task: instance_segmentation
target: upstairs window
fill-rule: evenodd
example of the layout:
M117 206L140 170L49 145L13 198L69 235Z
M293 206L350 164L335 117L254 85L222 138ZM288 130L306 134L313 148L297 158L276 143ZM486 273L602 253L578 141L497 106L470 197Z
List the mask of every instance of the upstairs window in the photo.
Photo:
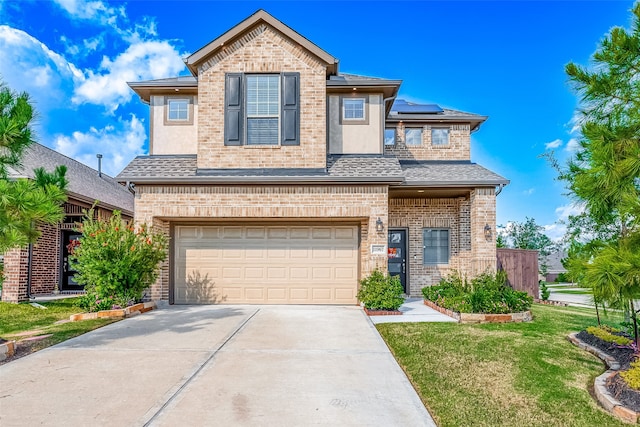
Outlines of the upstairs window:
M431 139L432 145L441 146L445 145L449 145L449 128L431 128Z
M248 75L246 79L247 92L246 97L247 125L247 145L278 145L279 141L280 105L280 75Z
M225 80L224 145L229 146L283 146L300 145L300 112L299 91L300 73L262 74L226 73Z
M164 99L165 111L164 125L184 125L193 124L193 97L174 97L166 96Z
M395 145L396 139L396 134L395 129L391 128L386 128L384 134L384 142L385 146L390 146Z
M343 99L343 120L347 121L352 120L365 120L365 98L349 98L347 99Z
M421 145L422 143L422 129L420 128L406 128L405 131L405 144L408 145Z
M440 229L428 228L423 230L423 265L449 264L449 229Z

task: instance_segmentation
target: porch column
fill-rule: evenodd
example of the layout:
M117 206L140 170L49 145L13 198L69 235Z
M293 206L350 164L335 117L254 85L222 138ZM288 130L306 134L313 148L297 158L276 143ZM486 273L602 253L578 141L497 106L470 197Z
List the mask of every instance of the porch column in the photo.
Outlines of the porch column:
M477 188L472 191L470 196L471 208L471 242L472 250L471 269L474 276L482 273L486 271L495 272L497 263L496 256L496 245L495 241L496 229L496 209L495 188ZM491 235L488 239L485 235L485 228L488 224L490 228Z

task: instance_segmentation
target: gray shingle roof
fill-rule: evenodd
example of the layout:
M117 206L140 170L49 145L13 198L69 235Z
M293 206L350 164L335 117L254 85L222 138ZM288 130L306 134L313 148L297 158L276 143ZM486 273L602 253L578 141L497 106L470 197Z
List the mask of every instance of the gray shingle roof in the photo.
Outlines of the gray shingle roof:
M328 160L327 169L299 169L277 168L241 169L197 169L196 155L155 155L151 156L137 156L116 178L121 181L141 182L194 181L198 182L267 181L313 181L320 182L324 181L391 182L399 182L403 180L402 171L397 158L378 155L350 155L330 156Z
M407 185L421 185L434 187L439 186L500 185L505 185L510 182L503 177L477 164L465 161L400 161Z
M132 193L114 179L103 173L100 178L97 171L81 163L40 144L34 143L26 150L21 167L9 168L9 178L34 178L33 170L41 167L50 172L60 165L67 166L66 178L69 182L68 187L69 196L75 196L92 201L98 200L102 205L120 210L131 215L134 209L134 197Z

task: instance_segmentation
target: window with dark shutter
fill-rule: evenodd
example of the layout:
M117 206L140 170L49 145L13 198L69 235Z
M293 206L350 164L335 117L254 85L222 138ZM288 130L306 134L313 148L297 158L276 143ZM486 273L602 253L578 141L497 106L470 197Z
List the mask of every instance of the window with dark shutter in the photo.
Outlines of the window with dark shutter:
M254 74L228 73L225 78L225 145L299 145L299 125L300 112L299 89L299 73L267 74Z

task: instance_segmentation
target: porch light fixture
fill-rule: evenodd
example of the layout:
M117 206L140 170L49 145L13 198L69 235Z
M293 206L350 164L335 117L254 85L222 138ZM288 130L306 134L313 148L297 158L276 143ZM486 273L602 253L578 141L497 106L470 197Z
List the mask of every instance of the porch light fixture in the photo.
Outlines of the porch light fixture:
M488 224L486 224L484 228L484 235L487 240L491 239L492 235L492 229L490 225Z
M376 222L376 230L379 234L380 233L384 231L384 226L382 220L378 217L377 221Z

